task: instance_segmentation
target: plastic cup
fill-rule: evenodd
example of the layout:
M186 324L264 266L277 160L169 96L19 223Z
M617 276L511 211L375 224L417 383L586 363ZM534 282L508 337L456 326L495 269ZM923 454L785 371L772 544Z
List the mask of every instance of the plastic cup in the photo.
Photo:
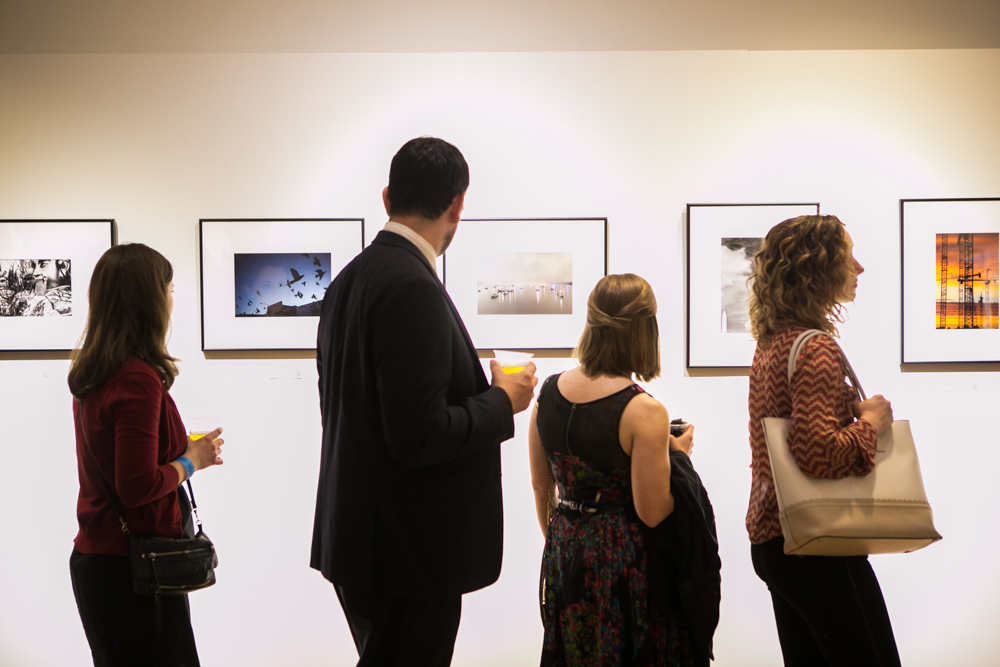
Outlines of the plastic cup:
M534 355L529 353L500 350L494 350L495 357L504 373L510 374L523 371Z
M193 440L198 440L209 434L218 428L218 425L221 420L217 417L195 417L187 420L188 437Z

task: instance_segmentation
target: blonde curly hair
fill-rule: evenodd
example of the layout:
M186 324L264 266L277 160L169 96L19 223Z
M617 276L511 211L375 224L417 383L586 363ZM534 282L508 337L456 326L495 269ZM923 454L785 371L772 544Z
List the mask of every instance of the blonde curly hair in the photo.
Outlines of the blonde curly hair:
M834 215L807 215L782 221L769 231L754 259L754 269L748 281L750 296L748 303L752 334L761 348L766 349L774 335L791 325L800 325L837 335L836 323L843 323L843 308L839 302L845 286L852 276L852 254L846 238L844 224Z

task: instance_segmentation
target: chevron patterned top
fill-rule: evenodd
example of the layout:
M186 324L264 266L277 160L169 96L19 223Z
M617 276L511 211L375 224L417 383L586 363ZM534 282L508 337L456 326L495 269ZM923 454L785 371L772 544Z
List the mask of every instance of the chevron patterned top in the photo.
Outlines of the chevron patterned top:
M852 408L855 394L847 382L837 345L827 336L812 337L801 349L790 386L787 375L789 353L796 338L806 329L802 327L790 327L774 336L769 348L756 350L749 375L749 426L752 455L752 482L746 524L751 543L759 544L782 535L770 464L761 420L765 417L778 417L792 420L788 443L798 464L806 474L827 478L841 478L851 474L864 475L873 469L877 438L875 428L866 421L855 421Z

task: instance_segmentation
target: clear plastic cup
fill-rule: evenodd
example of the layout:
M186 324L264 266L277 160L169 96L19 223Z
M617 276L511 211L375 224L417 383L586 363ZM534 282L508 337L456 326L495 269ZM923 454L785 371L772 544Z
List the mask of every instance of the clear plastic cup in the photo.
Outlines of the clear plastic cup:
M524 370L533 357L533 353L518 352L502 350L494 350L494 354L504 373L510 374L519 372Z
M217 417L196 417L185 420L188 431L188 437L193 440L197 440L216 430L221 420Z

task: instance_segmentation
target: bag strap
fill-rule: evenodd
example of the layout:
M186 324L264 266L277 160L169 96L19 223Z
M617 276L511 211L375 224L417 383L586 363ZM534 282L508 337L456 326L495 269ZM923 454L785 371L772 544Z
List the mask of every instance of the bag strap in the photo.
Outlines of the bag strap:
M860 401L867 401L865 393L860 383L854 370L838 342L828 333L815 329L811 329L803 332L798 336L791 347L788 364L788 377L789 385L791 385L792 379L796 364L797 357L805 343L810 339L818 335L825 336L831 339L838 349L843 366Z
M83 416L84 408L82 399L75 398L78 405L78 412L81 432L83 436L85 446L88 452L110 502L121 525L122 531L126 536L130 536L127 526L122 514L119 510L110 486L101 472L95 456L90 446L86 434L84 418Z
M101 472L95 456L90 446L86 433L83 412L83 403L82 399L74 398L77 402L79 407L78 411L81 431L84 441L86 447L106 493L125 534L130 537L130 534L122 514L116 502L110 486ZM196 535L203 533L203 526L197 512L197 506L193 492L193 488L189 477L185 480L189 495L192 511L191 513L197 529Z

